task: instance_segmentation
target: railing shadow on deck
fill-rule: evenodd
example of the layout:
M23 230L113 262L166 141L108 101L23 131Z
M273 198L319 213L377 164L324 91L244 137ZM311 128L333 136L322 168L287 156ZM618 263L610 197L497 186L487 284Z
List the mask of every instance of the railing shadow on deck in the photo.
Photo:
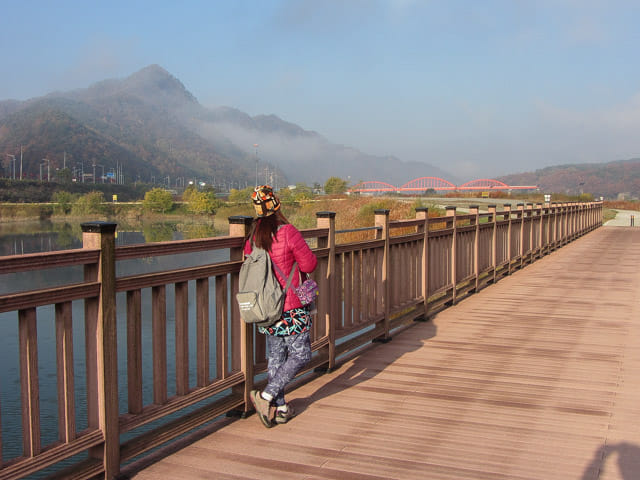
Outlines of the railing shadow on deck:
M637 480L640 469L640 446L627 442L620 442L620 443L604 445L595 451L592 462L586 468L581 480L594 480L598 479L607 461L610 470L612 462L617 467L621 480Z
M313 403L372 378L382 372L389 365L405 354L418 350L430 339L436 336L437 326L431 322L422 323L421 334L412 336L409 343L405 342L399 347L395 343L392 348L386 350L384 361L378 362L376 368L371 368L371 362L362 358L361 353L371 348L375 348L376 344L371 344L340 358L332 372L333 378L307 397L298 397L290 401L297 416L301 414ZM130 478L162 459L225 427L235 420L234 416L229 416L210 425L204 427L181 439L176 441L165 447L124 468L119 480ZM325 372L320 369L297 378L289 387L293 390L322 376ZM348 367L342 371L343 365L349 363Z
M125 465L153 455L154 450L216 421L202 431L214 431L230 412L249 413L248 392L265 380L266 365L265 338L241 321L235 301L243 240L252 218L231 216L229 237L115 247L115 224L96 222L83 225L83 250L0 258L0 274L76 266L84 269L84 282L0 296L0 314L15 314L19 331L19 375L23 454L0 462L0 478L17 479L62 465L65 469L52 475L61 478L117 477ZM332 370L373 341L389 341L392 336L501 278L602 225L602 203L518 205L515 211L507 204L500 213L491 205L487 214L472 206L468 215L458 215L452 206L445 217L430 218L426 208L417 209L414 220L390 221L388 209L375 211L375 238L341 244L337 243L334 212L318 212L316 228L302 231L320 260L314 276L321 290L312 332L313 357L308 370ZM57 382L57 441L43 446L40 413L40 389L37 333L43 306L54 306ZM228 260L194 267L125 276L117 274L116 262L192 252L213 252L227 250ZM324 398L345 382L354 384L377 373L355 359L351 366L309 398L308 402ZM74 336L83 335L84 357L74 357ZM432 332L396 353L400 355L436 334ZM78 378L79 362L86 371L84 379ZM1 416L18 414L2 408ZM9 432L2 432L1 441L7 442Z
M392 364L403 355L420 349L430 339L435 337L437 329L435 323L427 322L420 330L421 335L412 336L410 342L398 346L397 344L391 345L385 351L384 360L376 361L373 367L370 358L365 360L361 355L357 355L345 370L338 365L331 380L323 385L307 397L296 398L292 402L295 412L300 414L311 404L328 397L342 390L353 387L374 377L384 371L386 367Z

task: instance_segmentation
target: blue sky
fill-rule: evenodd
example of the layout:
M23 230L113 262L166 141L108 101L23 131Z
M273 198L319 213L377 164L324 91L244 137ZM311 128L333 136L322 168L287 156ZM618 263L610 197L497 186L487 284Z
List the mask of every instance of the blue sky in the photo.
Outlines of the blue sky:
M321 134L332 142L349 145L365 152L433 164L467 180L531 170L549 165L607 161L640 157L640 2L617 0L240 0L167 2L162 0L121 2L0 0L3 22L0 31L0 56L3 66L0 78L0 99L28 99L54 91L85 87L104 78L123 78L150 64L158 64L176 76L204 106L232 106L252 115L272 114Z

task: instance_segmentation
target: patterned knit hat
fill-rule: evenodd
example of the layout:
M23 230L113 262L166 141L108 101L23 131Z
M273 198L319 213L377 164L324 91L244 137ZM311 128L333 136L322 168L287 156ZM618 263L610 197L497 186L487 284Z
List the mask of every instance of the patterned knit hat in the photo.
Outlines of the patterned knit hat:
M280 202L273 192L272 187L267 185L256 186L251 196L255 210L258 217L265 217L274 213L280 209Z

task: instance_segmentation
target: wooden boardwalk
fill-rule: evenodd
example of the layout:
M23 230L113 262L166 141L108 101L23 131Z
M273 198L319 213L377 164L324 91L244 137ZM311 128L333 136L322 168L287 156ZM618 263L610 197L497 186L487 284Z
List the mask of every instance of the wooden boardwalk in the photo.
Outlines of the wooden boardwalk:
M129 475L137 480L158 479L506 479L609 479L640 480L640 228L602 227L437 315L431 322L419 324L395 336L389 344L377 344L333 372L302 385L288 396L300 415L286 425L265 429L254 415L244 420L226 420L196 441L155 458L145 469L129 468Z

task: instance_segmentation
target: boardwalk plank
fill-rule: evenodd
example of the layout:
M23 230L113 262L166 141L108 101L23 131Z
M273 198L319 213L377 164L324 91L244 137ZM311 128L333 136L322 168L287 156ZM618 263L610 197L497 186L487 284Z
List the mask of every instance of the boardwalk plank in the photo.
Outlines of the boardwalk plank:
M391 343L373 346L332 373L313 379L288 395L299 415L291 423L266 430L255 417L232 422L141 471L131 470L135 479L346 479L595 480L634 480L640 477L640 228L600 228L444 311L427 324L420 324L394 337Z

